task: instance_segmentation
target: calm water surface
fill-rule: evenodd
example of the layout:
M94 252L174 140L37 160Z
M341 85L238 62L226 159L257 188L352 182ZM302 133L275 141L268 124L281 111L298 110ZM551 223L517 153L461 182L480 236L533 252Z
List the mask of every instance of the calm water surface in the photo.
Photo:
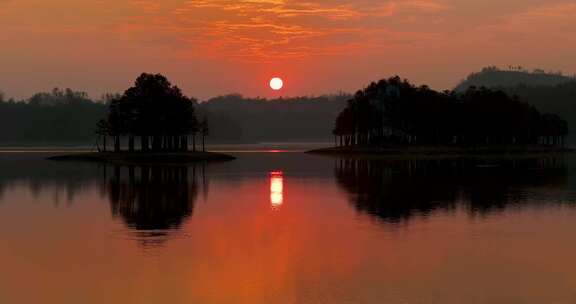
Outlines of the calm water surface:
M576 161L575 157L505 160L342 160L298 153L251 153L238 153L238 161L186 167L162 167L136 168L43 161L44 153L1 153L0 161L0 303L444 303L576 303Z

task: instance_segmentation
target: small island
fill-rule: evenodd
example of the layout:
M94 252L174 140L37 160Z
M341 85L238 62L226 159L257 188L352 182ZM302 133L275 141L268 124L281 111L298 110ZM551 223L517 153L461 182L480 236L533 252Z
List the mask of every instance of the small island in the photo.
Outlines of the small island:
M98 152L81 153L53 156L47 159L59 161L77 161L106 162L122 164L183 164L201 161L223 161L235 159L233 156L206 151L206 138L209 131L208 122L205 115L199 119L195 110L196 100L185 96L178 87L171 84L166 77L159 74L148 74L144 73L136 79L135 85L124 92L124 94L111 96L107 106L107 112L106 117L100 120L96 127L97 140L95 145Z
M357 92L338 116L333 131L335 147L309 151L309 153L343 155L474 155L554 153L572 151L565 146L565 139L569 130L567 122L558 115L544 113L515 96L510 96L499 90L471 87L463 92L448 91L440 92L435 91L426 86L418 87L398 76L374 82L364 89Z

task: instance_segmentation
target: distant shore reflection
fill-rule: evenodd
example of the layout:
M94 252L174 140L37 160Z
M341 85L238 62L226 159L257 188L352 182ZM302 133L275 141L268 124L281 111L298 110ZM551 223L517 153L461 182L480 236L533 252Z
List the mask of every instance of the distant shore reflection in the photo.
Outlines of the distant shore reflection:
M484 216L514 207L522 208L554 201L549 199L541 200L526 196L527 190L545 187L549 196L551 189L561 189L567 185L567 175L565 165L562 158L545 158L492 160L454 159L434 160L430 159L408 160L360 159L339 159L335 167L335 175L339 186L348 193L349 200L355 209L362 213L368 214L386 223L397 223L409 221L414 217L426 216L436 212L450 212L463 209L472 216ZM556 194L557 201L561 201L562 197Z

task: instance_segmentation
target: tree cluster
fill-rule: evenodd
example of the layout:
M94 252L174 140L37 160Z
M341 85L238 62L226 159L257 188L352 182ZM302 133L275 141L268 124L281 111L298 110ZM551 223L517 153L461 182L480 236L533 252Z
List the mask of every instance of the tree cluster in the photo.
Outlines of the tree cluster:
M106 118L98 122L97 133L100 137L99 144L100 149L106 151L107 147L107 137L113 137L114 152L122 151L122 143L127 141L128 151L136 151L135 143L138 138L142 151L188 151L190 137L192 141L192 149L196 151L196 138L198 134L202 134L202 149L205 150L204 139L208 132L208 127L206 119L198 120L195 111L196 100L186 97L177 86L172 85L167 78L159 74L143 74L137 78L134 86L125 91L122 95L112 99L109 104Z
M346 146L398 144L417 145L513 145L518 144L527 145L531 144L564 145L564 137L569 133L566 121L554 114L542 114L534 107L520 100L516 97L511 97L502 91L471 87L461 94L451 91L437 92L426 86L417 87L405 80L395 77L389 79L372 83L364 89L357 92L337 118L333 134L339 138L339 143Z

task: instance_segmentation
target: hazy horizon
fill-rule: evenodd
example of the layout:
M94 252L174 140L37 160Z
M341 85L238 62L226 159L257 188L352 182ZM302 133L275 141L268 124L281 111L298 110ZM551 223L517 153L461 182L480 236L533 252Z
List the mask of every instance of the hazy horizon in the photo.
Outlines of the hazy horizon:
M254 96L247 95L239 92L230 92L212 95L201 98L190 94L189 97L196 98L198 102L207 102L213 99L224 97L237 95L245 99L258 99L269 100L324 97L347 95L353 95L355 92L364 88L372 82L378 81L382 79L398 76L402 79L407 79L399 75L396 74L371 80L354 89L349 91L339 90L333 92L315 93L296 95L283 95L280 93L272 94L269 96L262 96L258 95ZM88 94L88 98L96 102L101 101L105 94L122 94L124 90L121 90L116 92L106 91L96 94L91 94L84 90L66 86L58 86L54 87L50 87L40 91L30 92L26 95L19 97L10 96L0 88L0 93L5 100L13 99L17 101L24 101L30 98L35 94L42 92L49 93L56 89L64 90L69 89L76 92L80 92ZM465 77L463 77L454 86L446 88L440 88L430 87L433 89L439 91L450 90L454 90L458 84L465 83ZM523 71L513 70L518 67L511 67L511 70L502 69L502 71L533 73L533 70L542 70L538 68L522 70ZM556 73L560 72L561 76L576 79L576 74L572 75L565 73L562 71L549 71L549 73ZM478 72L480 71L471 71L467 76ZM426 83L417 83L414 85L429 85ZM173 84L182 88L180 84L175 83ZM550 76L554 74L546 74Z
M438 90L451 89L470 73L491 65L506 67L510 65L564 72L572 75L576 70L576 63L572 58L576 50L576 41L572 36L576 26L576 2L561 0L516 0L503 2L494 0L471 3L461 0L402 0L390 1L310 0L305 2L289 0L206 0L198 1L164 0L113 1L105 0L86 2L67 0L44 1L36 0L0 0L0 62L3 72L0 76L0 89L7 97L27 98L34 92L50 90L54 87L68 87L86 92L94 99L107 92L123 92L141 72L162 73L182 88L186 94L204 100L210 97L235 93L250 97L265 97L319 95L340 92L353 92L371 81L397 74L419 84L426 84ZM285 79L285 89L274 93L266 84L273 75Z

